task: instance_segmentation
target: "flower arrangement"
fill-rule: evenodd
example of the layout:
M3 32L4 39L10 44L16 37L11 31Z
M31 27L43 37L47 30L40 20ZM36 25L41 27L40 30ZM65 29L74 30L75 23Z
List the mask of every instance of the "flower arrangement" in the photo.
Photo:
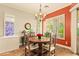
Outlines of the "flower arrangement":
M37 34L39 40L40 38L41 40L41 36L43 36L43 34Z

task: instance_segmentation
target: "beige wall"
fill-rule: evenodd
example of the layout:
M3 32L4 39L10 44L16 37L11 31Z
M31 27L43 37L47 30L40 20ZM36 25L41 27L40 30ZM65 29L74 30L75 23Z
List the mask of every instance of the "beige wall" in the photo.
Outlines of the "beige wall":
M4 33L3 29L4 31L4 25L3 27L4 23L4 18L5 16L3 15L8 14L13 15L15 18L15 36L19 36L21 33L22 30L24 30L24 25L26 22L30 22L32 26L34 32L35 30L36 32L36 22L33 16L26 13L22 11L20 11L16 9L11 8L4 6L0 5L0 53L3 52L9 51L13 49L17 49L19 46L19 37L18 38L14 37L8 38L4 38L3 33Z
M16 49L20 48L19 47L19 37L15 37L5 38L7 37L3 38L5 37L0 37L0 53L6 52L9 51Z
M26 22L30 22L32 26L32 27L36 27L36 22L33 16L26 13L25 12L14 9L8 7L2 6L0 4L0 35L3 36L3 22L5 15L6 14L10 14L14 16L15 16L15 33L17 36L20 32L21 31L24 29L24 25ZM37 28L33 28L34 32L36 29Z

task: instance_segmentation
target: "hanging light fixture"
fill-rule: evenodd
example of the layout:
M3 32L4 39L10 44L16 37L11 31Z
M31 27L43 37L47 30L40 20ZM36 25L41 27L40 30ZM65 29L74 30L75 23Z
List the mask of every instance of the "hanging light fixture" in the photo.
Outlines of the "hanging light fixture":
M39 12L35 14L35 18L38 20L42 21L43 19L46 15L46 13L42 13L42 8L42 4L40 2L40 5ZM50 6L47 5L43 6L45 8L50 8L48 7Z
M35 14L35 17L37 21L37 33L41 33L42 34L43 33L42 28L43 23L42 25L43 22L43 19L46 15L46 13L43 13L42 7L47 8L49 6L47 5L42 6L41 2L40 4L39 7L39 12ZM46 10L46 9L45 8L45 10Z
M40 21L42 21L42 18L45 16L42 12L42 5L40 3L39 13L37 13L35 14L35 18Z

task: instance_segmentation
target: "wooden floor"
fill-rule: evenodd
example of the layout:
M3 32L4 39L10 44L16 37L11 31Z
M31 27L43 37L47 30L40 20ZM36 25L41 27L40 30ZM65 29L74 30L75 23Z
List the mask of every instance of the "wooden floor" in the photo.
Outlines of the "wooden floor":
M56 50L56 56L77 56L77 55L73 53L69 50L65 48L61 47L58 47L57 45ZM24 48L23 47L21 48L11 51L3 53L0 54L0 56L24 56Z

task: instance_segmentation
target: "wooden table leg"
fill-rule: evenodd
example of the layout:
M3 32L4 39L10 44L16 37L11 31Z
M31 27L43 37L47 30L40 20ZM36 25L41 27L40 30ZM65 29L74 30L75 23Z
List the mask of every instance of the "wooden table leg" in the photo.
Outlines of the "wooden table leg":
M27 48L25 46L25 57L27 54Z
M39 43L39 56L42 56L42 43Z

